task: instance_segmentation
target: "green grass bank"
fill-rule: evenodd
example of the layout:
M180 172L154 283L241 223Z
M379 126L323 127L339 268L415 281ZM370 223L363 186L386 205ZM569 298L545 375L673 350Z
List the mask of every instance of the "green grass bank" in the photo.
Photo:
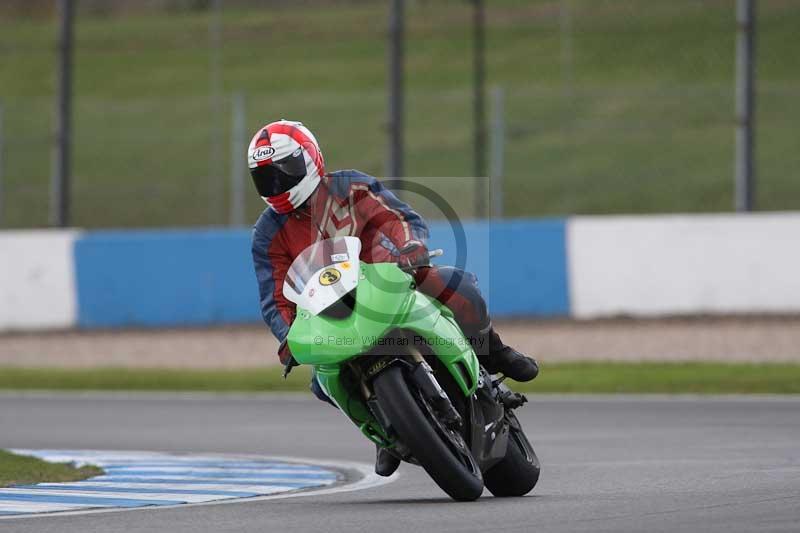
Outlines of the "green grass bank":
M543 364L541 374L533 383L513 384L515 390L533 393L582 393L739 394L800 394L800 364L732 364L695 362L683 363L649 363L592 362L576 363ZM308 391L310 372L306 367L295 368L286 381L282 377L280 368L229 370L137 370L108 368L92 369L25 369L8 367L0 369L0 389L10 390L113 391L198 391L221 392L265 392Z
M21 485L46 482L59 482L78 481L103 474L103 470L96 466L86 465L78 467L68 463L52 463L33 457L14 454L4 450L0 450L0 487L5 487L13 485Z
M86 227L218 225L228 221L232 93L245 93L248 131L279 117L303 120L319 136L329 169L356 168L380 176L384 171L386 140L386 2L324 2L271 3L267 9L225 9L220 21L219 84L211 83L213 56L209 51L211 16L203 11L149 12L145 9L121 16L80 13L76 23L74 138L74 225ZM733 195L735 3L712 0L529 0L498 0L487 3L488 83L505 88L506 129L505 198L507 216L731 210ZM472 182L463 179L473 174L470 6L462 1L414 2L407 11L406 175L418 176L451 201L463 217L472 215ZM0 18L0 104L4 111L4 203L2 228L47 225L55 56L56 23L53 18L10 18ZM799 153L795 125L800 124L800 69L797 52L800 3L783 0L761 0L758 5L757 203L761 209L800 209ZM254 220L263 203L250 190L247 219ZM439 213L423 205L423 214L433 217Z

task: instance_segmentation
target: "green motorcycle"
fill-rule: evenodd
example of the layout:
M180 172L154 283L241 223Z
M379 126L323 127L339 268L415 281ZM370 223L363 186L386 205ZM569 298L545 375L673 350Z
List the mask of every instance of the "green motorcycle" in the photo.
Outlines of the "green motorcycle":
M357 237L336 237L314 243L294 260L285 278L284 295L297 305L297 314L286 339L296 362L310 365L321 388L366 437L404 461L422 466L438 485L455 500L470 501L479 498L485 485L494 496L522 496L534 488L541 472L538 459L513 410L527 401L526 397L513 392L498 378L481 367L470 343L456 323L451 311L434 299L416 291L413 277L394 263L365 264L359 261L361 243ZM431 257L442 254L440 250L431 253Z

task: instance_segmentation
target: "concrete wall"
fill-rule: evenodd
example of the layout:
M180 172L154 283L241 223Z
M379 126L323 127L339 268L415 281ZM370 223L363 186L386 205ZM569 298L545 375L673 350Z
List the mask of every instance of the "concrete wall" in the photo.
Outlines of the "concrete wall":
M770 214L610 217L469 222L457 227L441 221L431 224L430 248L442 247L447 253L437 263L457 265L476 273L494 316L571 316L582 318L622 315L642 316L711 313L800 313L800 213ZM251 259L249 230L163 230L159 231L75 232L38 231L0 232L0 329L139 326L150 327L259 322L257 290Z
M800 214L755 214L628 217L578 217L570 221L568 232L569 275L571 290L571 314L580 318L623 314L636 316L711 313L779 313L800 312Z
M74 231L60 231L39 230L33 231L0 232L0 329L48 329L73 327L76 321L76 294L73 256L73 244L78 234Z

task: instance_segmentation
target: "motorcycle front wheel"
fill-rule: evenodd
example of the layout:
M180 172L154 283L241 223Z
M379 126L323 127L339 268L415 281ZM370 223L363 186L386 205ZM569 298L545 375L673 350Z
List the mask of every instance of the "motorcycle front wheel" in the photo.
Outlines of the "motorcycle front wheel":
M436 430L437 422L429 419L429 415L419 404L412 394L405 380L402 368L396 366L386 369L374 379L373 386L378 403L390 422L399 439L408 447L415 458L442 490L455 500L462 501L472 501L478 498L483 490L483 480L479 470L468 468L456 455Z

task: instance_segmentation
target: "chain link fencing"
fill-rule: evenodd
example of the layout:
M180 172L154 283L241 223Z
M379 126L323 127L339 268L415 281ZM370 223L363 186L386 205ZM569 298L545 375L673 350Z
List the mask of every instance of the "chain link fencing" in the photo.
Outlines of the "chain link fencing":
M491 140L502 130L504 143L493 148L496 179L473 179L471 6L453 0L407 1L406 84L406 173L425 183L447 199L463 218L474 216L475 194L493 195L494 216L516 217L576 214L728 211L733 208L735 2L718 0L561 0L543 1L499 0L487 3L488 80L504 94L502 116L489 117ZM281 118L301 120L318 135L330 170L353 167L381 177L387 165L387 2L116 1L80 3L76 23L72 189L72 224L81 227L214 226L255 219L263 205L245 176L244 201L235 201L243 171L232 159L244 156L241 140L267 122ZM0 10L0 144L0 228L45 227L49 217L57 26L51 2L8 2ZM800 4L783 0L760 0L757 23L757 208L769 210L800 208L800 155L796 127L800 120L800 66L796 49ZM423 214L434 219L444 215L426 207Z

